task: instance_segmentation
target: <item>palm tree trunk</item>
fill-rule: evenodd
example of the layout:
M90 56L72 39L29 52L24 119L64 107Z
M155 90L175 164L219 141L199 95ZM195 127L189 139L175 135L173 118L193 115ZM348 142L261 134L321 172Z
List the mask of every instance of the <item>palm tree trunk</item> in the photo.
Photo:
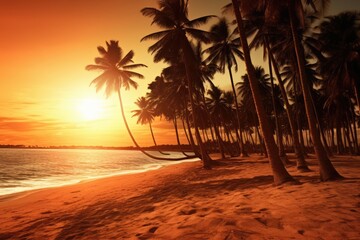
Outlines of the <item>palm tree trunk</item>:
M194 87L195 81L192 81L193 75L193 74L197 75L195 70L195 74L191 69L193 68L189 65L191 62L195 62L194 54L189 42L188 41L184 32L183 40L180 42L182 42L183 56L183 61L185 65L186 77L188 86L189 98L191 106L193 112L192 116L194 125L195 135L198 145L200 149L201 158L203 162L203 167L206 169L211 169L211 162L212 160L206 151L206 150L200 135L198 125L198 120L196 116L195 109L194 96L195 92L194 91Z
M335 147L335 138L334 129L332 125L330 129L331 139L331 144L333 150Z
M357 133L356 120L355 114L352 113L352 122L353 126L354 138L356 153L354 154L358 155L360 154L359 150L358 137Z
M343 154L343 146L341 134L341 125L339 120L337 119L336 129L337 149L337 154Z
M346 139L348 143L348 149L349 147L348 154L349 152L352 156L353 152L353 149L350 137L350 133L348 125L344 127L344 128Z
M199 156L198 150L196 149L196 145L194 140L193 137L191 130L191 128L189 120L189 113L187 107L185 107L185 112L186 122L188 130L188 140L190 140L190 144L195 154ZM184 130L185 130L185 126L183 125L184 126ZM185 133L186 135L186 130Z
M272 70L272 62L270 58L270 53L268 53L268 58L269 70L271 85L271 94L273 109L274 113L276 130L277 142L279 149L279 155L285 166L290 164L285 152L283 143L282 139L282 135L281 130L279 124L278 114L277 112L275 99L274 86L274 82Z
M296 120L297 120L297 124L298 128L299 138L302 150L302 155L303 153L304 157L308 156L307 148L305 144L304 134L302 122L301 123L300 116L301 118L300 114L297 113Z
M218 131L216 134L216 130L217 132L218 130L216 126L217 125L215 122L216 120L212 118L209 112L209 110L205 100L205 95L203 94L201 94L201 99L203 103L204 108L206 113L206 116L210 123L210 130L213 141L212 142L210 141L208 142L212 145L214 145L214 147L216 150L215 141L212 128L214 127L215 133L217 137L217 141L219 150L223 159L225 158L224 150L223 146L223 142L221 138L219 139L220 136Z
M249 133L249 136L251 140L252 146L252 152L255 152L256 150L255 146L256 146L255 140L254 139L251 133Z
M315 125L316 121L310 95L309 87L306 80L305 68L303 52L301 50L299 38L296 31L295 22L295 9L293 0L288 0L289 4L288 13L289 11L290 20L292 35L294 43L297 62L300 78L301 86L305 104L306 113L308 120L309 128L312 138L314 146L315 153L319 162L320 177L322 181L334 180L342 178L340 174L336 170L329 159L323 146L318 132Z
M183 151L180 141L178 131L177 122L176 115L173 120L173 122L175 130L177 143L179 147L180 152L184 155L189 157L191 155L189 155Z
M257 126L255 126L259 140L260 153L261 155L265 154L264 155L267 159L268 155L265 144L264 140L260 133L259 127Z
M356 148L354 138L353 132L350 120L349 114L346 114L346 118L347 130L348 132L350 145L352 150L353 150L352 154L354 154L356 152Z
M151 122L149 122L149 126L151 134L153 141L155 147L158 148L156 141L154 136L152 127ZM159 150L158 151L159 153L165 155L171 155L169 153L165 153Z
M235 89L232 72L231 67L228 60L228 62L227 64L231 82L232 89L234 97L236 112L236 118L237 122L236 135L239 145L240 149L240 155L243 157L248 157L248 155L244 147L244 145L242 135L242 131L240 119L239 108L237 100L237 95ZM240 131L240 135L239 133Z
M323 145L325 150L328 155L329 156L333 156L333 155L328 146L328 144L326 140L326 138L324 134L323 127L321 125L318 115L313 98L311 96L311 101L314 111L317 124L321 139L323 140Z
M239 32L247 70L249 78L249 81L255 105L265 142L270 161L270 163L272 170L275 184L281 184L285 182L294 181L294 180L285 168L282 162L278 153L278 149L274 140L269 123L261 98L259 88L256 81L255 70L253 65L251 61L250 53L246 37L245 36L241 14L239 8L239 4L237 0L232 0L233 5Z
M353 82L353 89L356 101L357 106L360 108L359 96L358 95L358 90L356 86L355 82Z
M225 155L223 145L223 141L220 135L217 124L214 121L214 129L218 144L219 149L221 154L222 159L225 159Z
M272 65L279 83L279 87L283 98L284 100L286 111L292 135L293 143L297 159L296 164L297 162L297 169L300 171L310 171L305 160L304 154L303 153L303 149L299 141L299 135L296 129L295 119L294 118L288 99L282 79L281 75L280 74L278 66L275 60L272 51L267 41L267 45L268 51Z
M147 156L154 159L158 160L175 161L189 159L196 158L196 156L192 157L173 158L164 158L155 156L144 151L138 144L132 134L128 125L124 112L123 106L120 89L117 90L120 103L120 106L123 119L124 123L129 134L133 142L137 149Z

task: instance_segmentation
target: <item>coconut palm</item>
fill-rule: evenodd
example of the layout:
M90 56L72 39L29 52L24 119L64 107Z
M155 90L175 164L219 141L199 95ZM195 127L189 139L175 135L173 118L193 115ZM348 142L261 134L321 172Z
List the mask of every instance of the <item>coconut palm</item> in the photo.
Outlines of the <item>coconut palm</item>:
M224 150L224 144L219 132L219 128L224 122L224 118L229 115L228 114L228 110L229 112L228 106L224 98L224 92L222 91L217 87L213 85L212 84L211 89L208 90L208 96L206 99L206 103L208 107L212 117L214 124L214 128L217 139L219 144L219 148L223 159L224 157L225 159Z
M263 151L265 152L265 156L268 156L264 145L263 140L260 135L259 127L259 123L251 90L248 74L246 74L241 77L242 81L237 83L237 89L239 94L243 99L243 107L246 112L252 116L254 126L259 136ZM272 109L271 102L272 104L271 97L270 80L269 75L265 73L264 69L261 67L255 67L255 74L257 83L259 87L262 102L265 109L266 114L270 117L271 115Z
M336 170L332 164L321 141L319 132L316 126L316 117L310 90L307 80L305 65L305 61L304 50L301 44L298 33L299 29L302 27L301 20L299 21L295 13L300 8L301 11L301 2L297 4L290 0L287 7L290 20L291 31L295 49L297 63L302 92L304 100L306 113L308 121L309 127L310 132L314 147L315 153L319 162L320 179L324 181L341 179L342 177Z
M301 85L301 90L303 95L309 128L315 151L319 164L320 177L322 181L341 179L341 175L336 170L332 164L322 143L319 132L316 125L316 117L310 91L310 87L307 82L305 70L305 59L304 50L299 35L305 24L304 17L304 6L301 0L275 1L263 1L243 0L241 3L241 9L244 13L245 18L255 14L259 14L264 16L266 22L270 25L290 25L292 39L293 39L297 66ZM321 3L326 3L327 1L306 0L306 4L312 3L310 5L314 11L318 12L319 8L316 8L316 4ZM236 0L232 0L233 5L236 12L240 12L238 8L240 3ZM243 26L240 26L243 32L244 31ZM237 18L238 22L243 20Z
M232 67L234 66L236 72L238 68L236 57L243 59L243 55L239 48L239 43L236 39L234 32L230 33L229 26L225 18L221 18L219 22L211 27L212 39L212 46L203 52L208 54L207 61L217 64L221 73L224 73L226 68L229 73L232 89L235 101L236 116L238 128L239 128L240 132L236 131L236 134L242 156L247 156L247 154L244 147L241 130L241 126L238 107L237 96L234 83L232 71Z
M244 30L243 22L240 10L239 3L237 0L232 0L235 15L238 28L245 61L246 67L248 73L252 94L254 101L257 113L261 127L272 170L275 184L280 184L285 182L294 181L290 174L286 170L280 158L277 146L273 137L271 128L269 124L269 120L266 114L261 98L259 87L256 80L255 69L253 65L251 60L249 47L247 41Z
M162 75L166 81L165 80L164 88L161 95L159 95L160 101L161 103L160 110L165 117L167 119L172 121L175 129L176 137L180 150L181 147L177 125L177 121L178 117L186 115L187 120L188 119L187 115L188 103L188 88L186 82L185 71L184 64L180 63L174 63L168 67L167 67L162 70ZM188 139L191 146L196 155L200 155L196 149L194 139L190 129L190 125L188 125ZM182 153L187 157L187 152L186 154L183 150ZM186 109L186 111L183 110Z
M360 12L344 12L335 16L327 17L318 27L319 33L315 34L315 37L318 41L318 46L317 50L321 53L320 70L321 74L326 83L325 85L328 98L327 102L332 102L339 96L346 92L351 97L355 98L358 106L360 106L359 101L359 95L360 75L358 72L360 68Z
M149 127L150 131L153 141L155 147L157 147L157 144L154 135L152 125L152 123L154 119L154 111L151 107L149 103L149 100L144 97L139 97L135 103L138 107L140 109L133 110L132 112L134 113L132 117L138 116L137 123L137 124L146 125L144 124L149 124ZM169 155L169 153L165 153L161 151L158 152L164 155Z
M101 46L97 47L100 57L95 57L95 64L87 65L85 70L99 70L103 72L91 82L90 85L94 84L97 92L98 91L105 87L105 93L107 98L115 91L118 95L122 116L127 130L133 142L137 148L139 150L149 157L160 160L177 160L188 159L186 158L163 158L154 156L146 152L139 146L131 132L125 116L121 94L121 88L123 87L128 90L132 87L136 89L138 85L132 78L136 77L143 80L143 75L131 70L141 67L147 67L143 64L134 64L133 61L134 52L130 51L123 57L123 52L117 41L112 40L106 43L106 49Z
M263 48L263 58L268 60L272 92L274 89L275 85L273 84L274 80L272 72L272 65L274 68L278 68L277 63L272 60L272 50L270 46L275 45L275 44L279 45L279 39L284 39L284 28L280 28L276 26L269 26L265 21L265 17L258 14L254 14L247 18L245 22L246 33L252 40L249 45L250 49L254 48L256 49ZM298 138L295 128L294 124L290 124L293 133L294 147L297 157L297 165L299 170L307 169L303 154L301 154L301 149ZM279 119L277 115L276 107L274 106L273 108L275 119L276 130L277 134L276 133L279 149L279 153L284 162L284 163L288 164L287 156L286 156L281 136L281 128L279 128ZM282 97L286 106L287 115L290 123L294 123L293 119L293 115L290 111L288 99L285 91L283 83L278 76L278 84L280 88ZM276 99L272 99L274 105ZM275 69L275 71L279 71L279 69Z
M156 43L149 47L149 51L154 55L154 61L157 62L161 61L170 62L177 58L182 59L185 65L189 96L191 107L194 111L195 107L196 85L201 79L199 69L196 65L196 58L188 37L189 36L201 41L208 42L207 32L195 28L207 22L212 16L206 16L191 20L188 19L188 0L158 0L158 9L149 7L141 9L141 13L145 16L152 17L154 23L164 30L147 35L140 41L149 40L158 40ZM211 160L205 149L198 129L199 121L196 117L196 114L192 114L196 139L200 148L201 158L205 168L210 168Z

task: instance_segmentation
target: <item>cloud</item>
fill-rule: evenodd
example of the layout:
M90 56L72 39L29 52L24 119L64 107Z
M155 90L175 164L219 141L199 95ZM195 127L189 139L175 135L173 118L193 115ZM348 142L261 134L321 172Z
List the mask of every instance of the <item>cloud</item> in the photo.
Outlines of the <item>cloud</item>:
M12 121L18 121L22 119L20 118L6 117L1 117L0 115L0 124L1 122Z
M37 130L49 129L47 128L52 127L59 125L60 124L56 122L46 121L41 121L33 120L26 118L18 118L4 117L0 117L0 129L5 130L23 132Z
M34 102L28 101L25 101L21 102L17 102L14 104L25 105L34 105L38 103Z
M5 101L7 102L2 102L1 101L0 106L5 107L14 106L18 107L23 106L35 105L39 103L38 102L32 101Z

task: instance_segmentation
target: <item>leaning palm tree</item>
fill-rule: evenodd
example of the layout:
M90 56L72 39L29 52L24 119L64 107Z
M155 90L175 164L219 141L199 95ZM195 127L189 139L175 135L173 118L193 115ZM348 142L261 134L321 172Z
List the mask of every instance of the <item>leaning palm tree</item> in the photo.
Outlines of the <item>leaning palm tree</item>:
M140 109L133 110L133 117L137 116L138 117L137 124L142 124L140 125L149 124L149 127L150 131L153 141L155 147L157 147L157 144L154 135L152 125L152 123L154 119L154 112L152 108L151 108L149 104L149 100L144 97L139 97L135 103L138 107ZM158 152L164 155L169 155L169 153L165 153L161 151Z
M210 31L212 34L212 46L203 52L209 54L207 58L208 61L215 63L219 65L219 72L224 73L226 68L229 73L232 89L235 101L236 117L238 128L240 132L236 131L236 134L242 156L248 156L244 148L241 129L241 125L239 113L239 109L236 92L233 79L232 68L234 66L236 72L238 68L236 57L243 59L243 55L239 48L239 44L236 39L235 34L230 32L229 26L225 18L222 18L218 23L212 26Z
M241 9L246 17L252 14L260 14L265 16L265 21L269 24L276 25L280 25L284 24L290 26L291 34L294 45L297 67L302 92L304 100L306 113L310 132L314 147L315 153L319 163L319 167L320 177L322 181L341 179L342 177L336 170L332 164L321 141L320 135L316 125L316 116L313 107L313 103L311 98L310 87L308 84L305 69L305 58L304 49L301 42L299 34L304 27L304 6L301 0L275 1L265 1L243 0L241 3ZM232 0L235 12L237 14L236 19L240 30L244 32L244 29L242 23L240 8L238 0ZM325 3L329 1L325 0L319 1L315 0L307 0L305 4L310 4L311 8L317 13L319 9L316 7L316 3ZM241 41L243 44L245 39L245 35Z
M272 67L274 67L275 74L277 75L278 85L280 89L283 101L286 107L286 111L291 128L294 148L297 158L297 168L301 171L308 171L308 169L301 147L295 125L293 114L290 110L290 106L283 82L279 74L279 67L277 61L276 63L273 56L273 45L283 46L281 40L286 39L286 32L287 28L279 26L273 26L266 23L265 17L258 14L254 14L246 19L246 31L252 40L249 45L250 48L263 48L263 57L268 59L269 68L272 90L274 90L274 80L272 72ZM275 105L274 107L274 111L278 145L279 145L279 153L284 162L288 163L287 157L284 150L283 144L281 140L281 128L279 128L279 119L276 117L277 113ZM288 51L284 55L288 56Z
M132 78L136 77L143 80L143 75L131 70L140 67L147 67L143 64L134 64L133 61L134 52L130 51L123 57L123 52L117 41L111 40L110 42L106 42L106 49L101 46L97 47L100 57L95 57L95 64L87 65L85 70L99 70L103 72L91 82L90 85L94 84L97 92L105 86L105 93L107 98L115 91L118 95L122 116L127 130L133 142L137 148L139 150L149 157L160 160L179 160L188 159L187 157L183 158L163 158L154 156L146 152L139 146L131 132L125 116L121 94L121 88L124 86L125 90L129 90L130 86L136 89L138 85Z
M262 139L260 135L259 127L259 123L252 94L248 74L241 77L242 81L237 83L238 90L240 97L241 95L244 103L245 103L244 108L248 114L251 114L254 121L254 126L257 133L259 134L260 144L265 153L265 157L267 153L265 150L265 147ZM268 74L265 74L265 70L261 67L255 67L255 74L258 86L259 86L260 94L263 105L265 109L266 114L270 117L272 109L271 104L270 106L271 100L270 79Z
M253 65L251 60L249 47L247 41L244 30L243 22L241 14L238 0L232 0L233 6L238 28L245 61L246 67L248 73L251 90L262 131L271 166L273 173L274 180L275 184L280 184L285 182L294 181L290 174L286 170L280 158L277 146L273 137L271 127L269 124L269 120L266 114L261 98L259 87L256 81L255 69Z
M294 46L297 63L300 82L305 105L305 108L309 126L309 128L315 151L319 164L320 178L324 181L341 179L343 178L337 171L331 162L321 141L320 135L318 130L316 126L316 117L311 96L310 88L308 85L305 66L305 57L303 47L301 43L300 38L298 32L302 28L303 24L303 19L297 17L295 13L298 12L302 13L302 3L297 1L298 2L289 1L287 7L286 5L288 11L291 30L291 34L294 42Z
M154 23L164 30L147 35L140 41L149 40L158 40L156 43L149 47L148 51L154 54L154 62L164 61L170 63L180 58L185 65L186 78L188 86L189 98L192 110L195 110L195 97L198 95L196 87L201 80L201 74L197 65L196 64L196 58L188 37L190 36L195 39L206 42L208 42L207 32L199 29L194 28L207 22L211 16L202 17L192 20L188 19L188 0L158 0L159 9L150 7L144 8L140 12L145 16L152 17ZM196 114L192 114L193 121L196 139L199 147L202 160L205 168L211 168L211 159L206 150L199 132L199 119L196 118Z

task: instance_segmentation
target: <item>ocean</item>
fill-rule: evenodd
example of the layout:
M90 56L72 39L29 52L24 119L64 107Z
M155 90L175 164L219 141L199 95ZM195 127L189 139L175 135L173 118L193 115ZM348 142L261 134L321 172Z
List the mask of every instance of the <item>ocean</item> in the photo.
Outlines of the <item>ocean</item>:
M165 161L151 159L138 151L124 150L68 149L8 149L4 148L0 150L0 196L8 194L37 189L73 184L85 180L101 178L109 176L136 173L160 168L161 167L185 161ZM165 156L174 158L179 157L183 157L182 153L172 152L168 152L172 155ZM157 152L150 152L157 156L162 156ZM186 161L196 161L196 159Z

